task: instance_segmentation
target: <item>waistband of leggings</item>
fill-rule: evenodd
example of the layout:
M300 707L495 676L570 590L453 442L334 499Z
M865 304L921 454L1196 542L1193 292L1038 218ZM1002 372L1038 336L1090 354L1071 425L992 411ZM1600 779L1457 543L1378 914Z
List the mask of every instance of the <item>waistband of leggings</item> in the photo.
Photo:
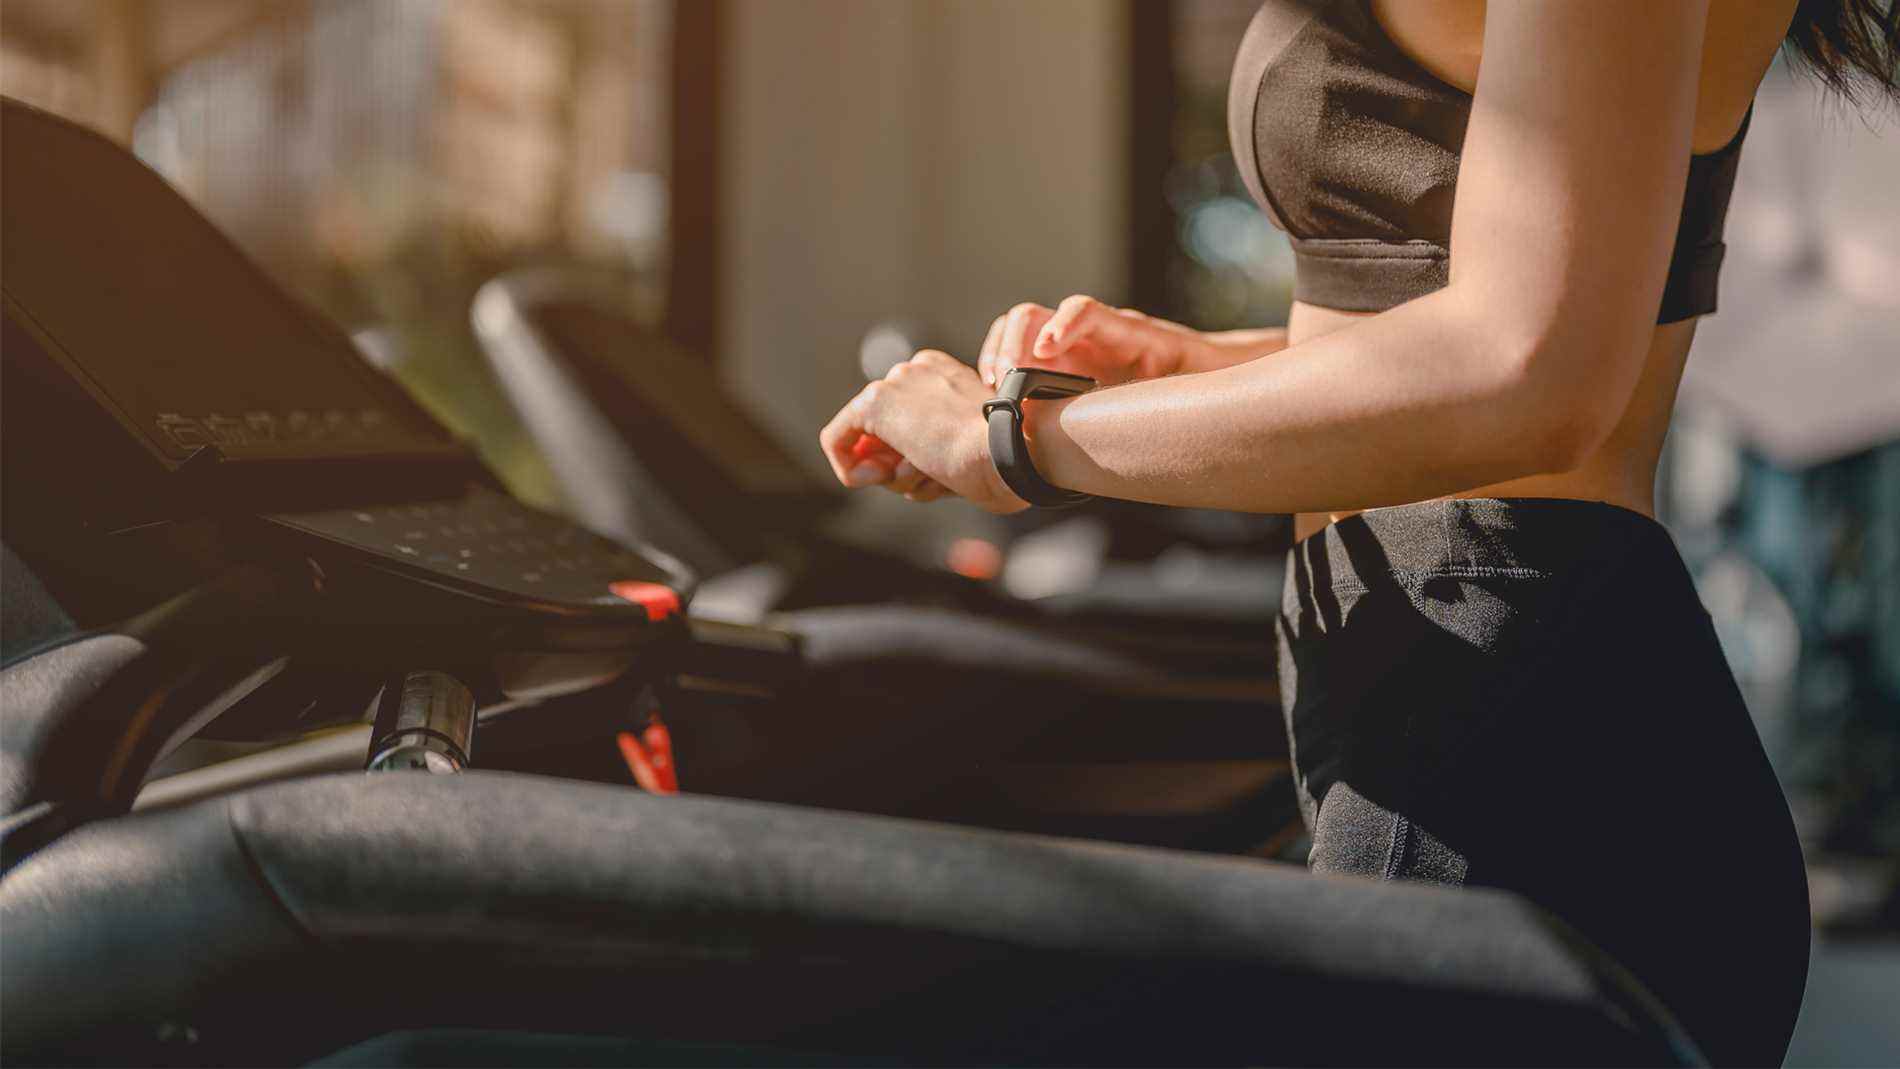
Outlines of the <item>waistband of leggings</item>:
M1289 569L1309 589L1355 582L1362 586L1393 575L1498 576L1532 577L1557 573L1597 560L1607 560L1633 552L1675 553L1673 542L1659 522L1631 510L1601 502L1551 498L1457 498L1369 510L1333 524L1298 543L1290 550Z

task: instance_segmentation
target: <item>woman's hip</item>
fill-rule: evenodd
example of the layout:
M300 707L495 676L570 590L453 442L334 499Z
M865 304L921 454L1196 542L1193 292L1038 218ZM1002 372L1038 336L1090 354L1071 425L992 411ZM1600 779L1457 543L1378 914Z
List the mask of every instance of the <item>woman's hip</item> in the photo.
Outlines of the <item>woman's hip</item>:
M1504 887L1549 908L1627 965L1704 1031L1720 1010L1706 992L1755 1006L1762 1023L1713 1037L1729 1053L1770 1047L1798 1001L1806 950L1806 887L1792 822L1707 616L1667 533L1650 518L1612 506L1565 500L1444 500L1360 514L1298 545L1292 553L1279 628L1280 683L1302 809L1314 834L1313 868L1320 871ZM1751 989L1739 995L1722 978L1724 970Z

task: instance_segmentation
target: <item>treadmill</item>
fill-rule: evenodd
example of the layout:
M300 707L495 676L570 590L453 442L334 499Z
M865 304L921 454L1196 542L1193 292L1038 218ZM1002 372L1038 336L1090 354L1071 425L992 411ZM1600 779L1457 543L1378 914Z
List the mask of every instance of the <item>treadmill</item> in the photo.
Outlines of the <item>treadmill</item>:
M1106 628L1189 635L1203 642L1257 646L1278 605L1286 519L1102 500L1074 513L1018 515L997 524L1011 533L1002 581L967 578L931 561L869 545L853 529L846 491L798 462L721 379L709 361L641 325L611 288L570 269L539 267L508 272L483 285L470 313L476 337L509 398L558 479L566 512L606 535L694 547L687 561L707 577L708 599L738 619L821 606L890 600L947 607L1073 631Z
M1546 914L1506 893L1314 878L1298 867L707 796L671 796L555 773L518 742L632 701L628 686L690 674L732 690L765 685L789 658L772 631L696 626L682 614L694 577L664 552L602 539L508 499L471 454L354 354L341 333L288 298L160 179L104 138L8 99L0 102L0 312L3 601L0 605L0 843L0 1059L10 1064L630 1064L1081 1064L1386 1062L1696 1064L1694 1043L1628 974ZM251 756L289 762L253 777L212 778L148 804L148 771L232 717L289 738ZM350 757L331 771L283 757L338 741Z

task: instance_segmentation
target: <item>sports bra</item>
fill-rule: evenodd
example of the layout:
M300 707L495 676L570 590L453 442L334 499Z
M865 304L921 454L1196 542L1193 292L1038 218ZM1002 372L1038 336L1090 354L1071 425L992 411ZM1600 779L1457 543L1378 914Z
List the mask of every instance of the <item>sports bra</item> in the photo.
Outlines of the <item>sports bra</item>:
M1254 17L1240 45L1229 90L1228 128L1237 167L1251 195L1291 241L1295 258L1295 300L1345 311L1381 312L1447 285L1453 200L1472 97L1428 72L1400 49L1381 28L1367 0L1269 0ZM1724 247L1722 234L1748 117L1730 142L1714 153L1693 156L1658 322L1672 322L1714 312Z

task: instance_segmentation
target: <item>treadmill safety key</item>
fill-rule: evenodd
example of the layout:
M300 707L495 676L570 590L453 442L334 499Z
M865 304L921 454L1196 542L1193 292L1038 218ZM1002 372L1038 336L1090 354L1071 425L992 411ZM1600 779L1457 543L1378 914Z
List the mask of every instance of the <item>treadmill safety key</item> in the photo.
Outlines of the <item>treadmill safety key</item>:
M644 730L623 730L617 733L616 741L621 754L637 785L650 793L668 795L679 793L679 783L670 730L662 717L655 692L650 686L640 692L636 707L645 706Z
M609 588L613 594L626 601L644 607L650 622L658 622L680 613L681 605L678 593L666 585L645 581L621 580L610 583Z

